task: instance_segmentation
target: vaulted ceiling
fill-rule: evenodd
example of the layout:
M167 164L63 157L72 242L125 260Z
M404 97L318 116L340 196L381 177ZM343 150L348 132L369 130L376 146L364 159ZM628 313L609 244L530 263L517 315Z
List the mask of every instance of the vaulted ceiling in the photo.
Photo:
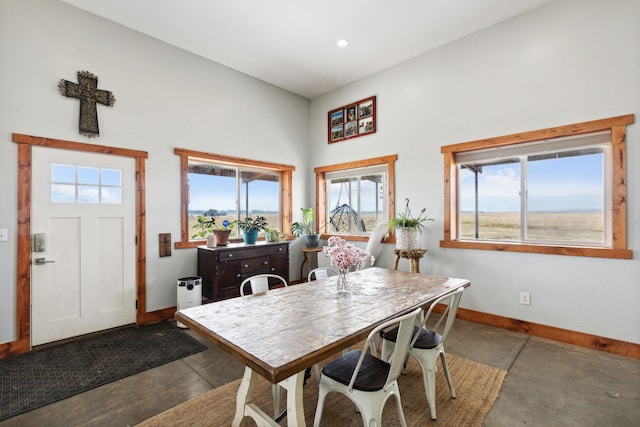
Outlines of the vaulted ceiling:
M338 88L482 29L547 3L552 0L258 0L61 0L67 3L165 42L310 99ZM347 47L337 47L338 39L348 39Z

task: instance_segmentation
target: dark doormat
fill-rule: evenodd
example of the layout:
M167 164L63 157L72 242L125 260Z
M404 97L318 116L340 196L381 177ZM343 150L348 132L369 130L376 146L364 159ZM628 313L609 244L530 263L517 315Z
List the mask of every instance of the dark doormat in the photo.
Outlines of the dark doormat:
M174 322L163 321L155 324L110 331L24 354L0 360L0 420L8 418L143 371L202 351L207 348L176 326Z

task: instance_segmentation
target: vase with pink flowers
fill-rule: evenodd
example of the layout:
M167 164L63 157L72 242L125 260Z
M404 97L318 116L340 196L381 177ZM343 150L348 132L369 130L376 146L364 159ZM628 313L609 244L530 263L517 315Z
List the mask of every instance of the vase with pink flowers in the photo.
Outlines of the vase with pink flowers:
M323 252L329 255L331 264L338 269L339 273L337 277L337 291L339 295L344 295L348 294L348 283L347 276L350 271L358 269L362 263L363 259L370 258L372 265L374 261L374 257L364 250L352 244L337 236L333 236L328 239L328 246L323 249Z

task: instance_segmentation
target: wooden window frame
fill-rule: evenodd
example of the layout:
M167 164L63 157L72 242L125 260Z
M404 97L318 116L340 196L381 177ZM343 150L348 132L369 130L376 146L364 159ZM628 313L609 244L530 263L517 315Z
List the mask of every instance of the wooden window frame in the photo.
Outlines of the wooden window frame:
M181 241L175 243L175 249L193 248L205 244L206 240L190 240L190 233L188 221L188 198L189 194L188 181L188 169L189 159L199 159L232 166L259 168L280 173L281 177L281 204L280 208L281 218L281 226L284 231L290 229L292 220L292 173L296 167L290 165L266 162L202 152L179 148L174 148L174 154L180 156L181 194ZM231 239L231 241L239 241L242 239Z
M634 122L634 114L626 115L569 125L455 144L441 147L444 158L444 189L445 201L444 239L440 243L440 247L450 248L504 251L610 258L631 259L634 254L627 247L626 153L626 126ZM610 247L566 246L559 245L527 244L508 242L482 242L458 240L458 177L455 159L456 154L471 151L513 145L563 137L599 132L602 131L611 131L612 183L611 199L612 213L612 243Z
M395 209L395 162L397 159L397 154L337 164L313 168L316 175L316 231L321 234L321 238L326 239L333 234L327 233L322 233L320 229L320 224L328 224L326 208L326 193L327 185L325 177L327 173L345 170L382 165L386 165L388 169L388 195L389 221L394 217ZM341 234L338 235L346 240L367 242L369 238L368 235ZM383 240L386 243L395 243L395 238L391 236Z

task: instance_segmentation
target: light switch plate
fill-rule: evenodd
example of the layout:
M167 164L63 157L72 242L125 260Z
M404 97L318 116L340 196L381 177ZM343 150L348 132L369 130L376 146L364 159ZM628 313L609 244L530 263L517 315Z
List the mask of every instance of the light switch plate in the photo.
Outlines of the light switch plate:
M0 241L8 241L8 229L0 229Z

